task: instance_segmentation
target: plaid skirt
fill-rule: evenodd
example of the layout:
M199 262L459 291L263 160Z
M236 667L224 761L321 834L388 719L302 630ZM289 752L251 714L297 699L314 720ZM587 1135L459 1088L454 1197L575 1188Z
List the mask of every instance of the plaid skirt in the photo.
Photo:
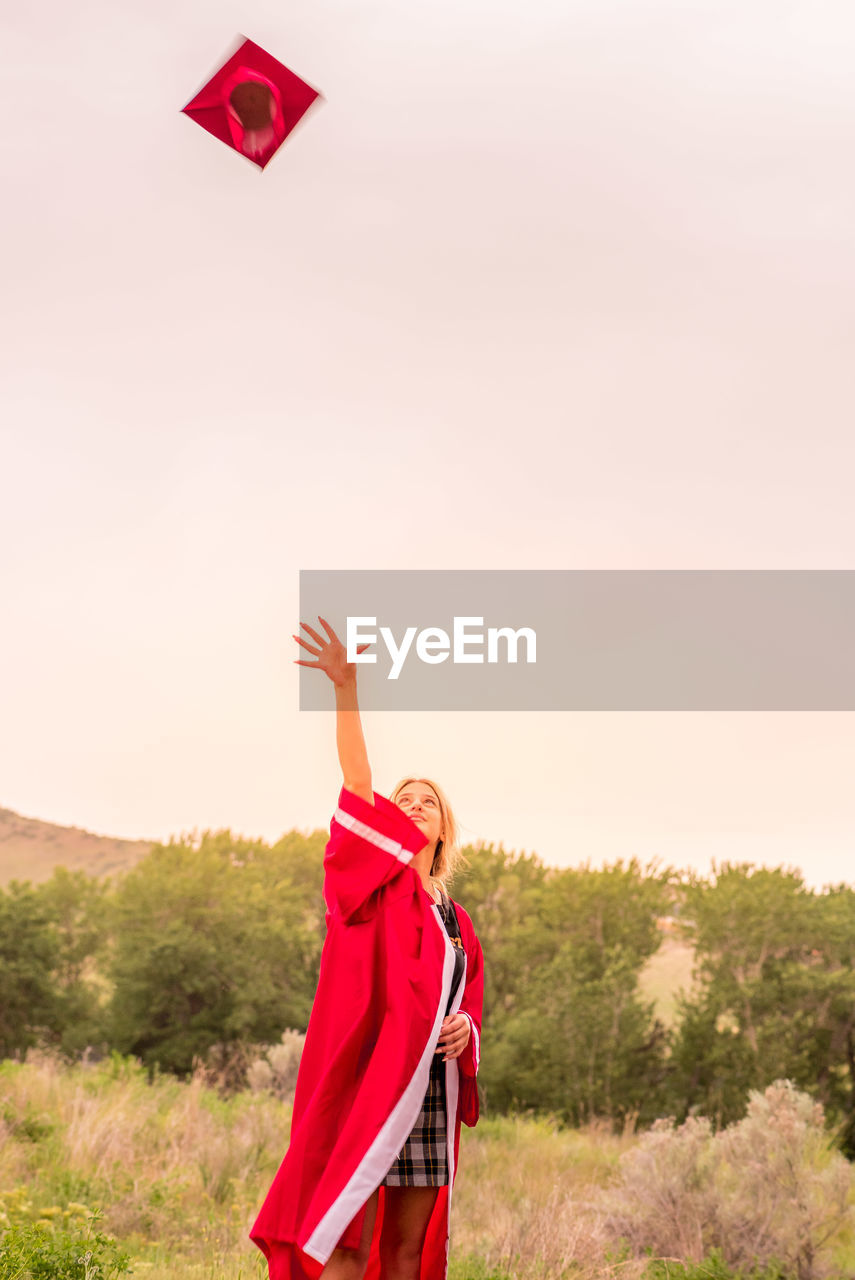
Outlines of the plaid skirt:
M383 1185L396 1186L439 1186L448 1184L446 1099L445 1090L445 1065L442 1054L435 1053L432 1060L428 1084L423 1101L421 1111L405 1144L383 1180Z

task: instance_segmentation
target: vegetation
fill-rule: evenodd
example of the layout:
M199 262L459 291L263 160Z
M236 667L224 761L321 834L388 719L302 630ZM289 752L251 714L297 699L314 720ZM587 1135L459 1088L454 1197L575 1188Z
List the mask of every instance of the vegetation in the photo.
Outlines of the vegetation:
M73 1202L64 1207L55 1205L35 1209L24 1188L17 1188L0 1197L0 1280L111 1280L129 1271L130 1255L116 1244L115 1238L104 1234L97 1227L100 1214Z
M710 883L694 876L682 888L683 907L692 924L698 978L694 993L680 1002L668 1094L678 1114L701 1113L724 1125L744 1114L748 1093L784 1076L818 1100L842 1127L842 1141L847 1154L855 1154L855 890L843 885L818 894L807 889L798 872L725 865Z
M854 1274L849 1157L855 1156L855 890L841 885L814 893L795 872L725 864L707 878L631 863L561 870L489 846L473 851L453 891L475 922L484 950L487 980L481 1066L482 1120L464 1133L451 1280L586 1278L800 1280ZM110 881L60 869L39 885L15 882L0 891L0 1095L0 1280L114 1280L133 1260L133 1273L238 1280L263 1274L247 1238L248 1227L287 1145L289 1107L316 984L325 928L322 877L324 834L289 834L273 846L217 832L153 847L133 868ZM667 989L671 964L681 978Z
M750 1092L786 1078L822 1104L847 1153L855 1154L855 890L843 885L818 893L808 889L797 872L725 864L706 879L627 862L597 870L546 868L533 856L515 856L489 846L469 852L469 866L453 890L475 922L484 948L486 979L481 1085L485 1114L547 1112L569 1126L600 1119L644 1127L663 1115L708 1117L718 1127L744 1116ZM234 1088L244 1086L258 1044L277 1044L284 1031L305 1032L314 995L325 928L322 889L323 833L287 835L275 845L240 839L225 831L157 846L113 882L61 869L38 887L14 882L0 893L0 1055L10 1057L39 1045L60 1051L71 1061L82 1053L135 1055L150 1069L188 1077L198 1060L212 1062ZM662 993L649 989L663 935L656 922L667 915L675 922L668 943L694 955L694 972L681 993L670 992L671 1017L661 1016Z
M565 1129L555 1117L490 1116L462 1134L460 1174L456 1184L449 1280L661 1280L668 1275L687 1280L782 1280L820 1280L854 1273L855 1261L851 1207L855 1177L823 1126L821 1108L791 1086L782 1083L752 1097L744 1120L719 1132L707 1121L660 1122L638 1135L596 1122L581 1129ZM264 1264L247 1233L289 1140L290 1105L262 1086L225 1095L206 1084L202 1066L184 1081L115 1054L99 1063L65 1065L55 1056L31 1050L25 1063L5 1062L0 1073L0 1280L112 1280L128 1269L146 1280L261 1280ZM89 1253L88 1270L73 1269Z

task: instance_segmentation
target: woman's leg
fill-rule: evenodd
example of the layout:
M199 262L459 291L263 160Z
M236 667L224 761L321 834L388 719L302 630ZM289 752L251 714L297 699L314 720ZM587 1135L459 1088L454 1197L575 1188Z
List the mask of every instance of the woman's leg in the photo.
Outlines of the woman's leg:
M372 1193L366 1204L366 1210L361 1241L358 1250L351 1249L335 1248L321 1274L321 1280L362 1280L370 1255L370 1248L379 1199L379 1188Z
M421 1187L386 1186L384 1213L380 1243L381 1273L382 1280L419 1280L421 1253L428 1224L438 1193L437 1186Z

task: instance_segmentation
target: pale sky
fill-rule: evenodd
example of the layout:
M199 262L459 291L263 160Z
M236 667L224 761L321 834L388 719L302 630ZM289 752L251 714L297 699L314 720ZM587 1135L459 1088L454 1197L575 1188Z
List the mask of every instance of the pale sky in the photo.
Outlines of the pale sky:
M4 194L0 558L0 806L129 838L222 826L264 837L327 824L339 788L330 716L298 712L294 645L299 570L325 568L855 568L855 383L855 11L846 1L446 0L415 6L388 0L129 1L64 4L51 0L4 15L0 91ZM706 869L712 857L801 866L812 883L855 878L855 714L372 714L365 719L378 790L412 770L438 776L451 794L468 838L499 841L558 865L636 856ZM258 42L325 95L262 174L179 112L231 48L238 31Z

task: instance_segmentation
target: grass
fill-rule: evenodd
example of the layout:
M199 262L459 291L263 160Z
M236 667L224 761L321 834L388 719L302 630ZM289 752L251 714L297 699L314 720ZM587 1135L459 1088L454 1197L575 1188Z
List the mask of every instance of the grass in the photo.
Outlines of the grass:
M692 969L694 961L694 948L689 944L674 937L664 937L657 952L647 961L640 975L640 990L646 999L654 1001L657 1015L667 1027L672 1027L676 1019L676 1002L681 989L688 993L692 986Z
M267 1280L263 1257L248 1239L248 1231L288 1144L290 1108L267 1093L243 1092L225 1100L204 1085L201 1075L187 1082L160 1076L150 1083L136 1062L116 1056L97 1065L65 1067L50 1057L33 1053L25 1063L0 1063L0 1230L4 1204L24 1206L34 1219L103 1209L102 1228L131 1253L134 1277L151 1280ZM616 1230L609 1204L631 1153L639 1151L645 1135L614 1135L606 1126L564 1131L550 1117L483 1115L476 1129L461 1132L460 1173L455 1185L449 1280L639 1280L651 1261L642 1244L630 1251ZM643 1180L641 1201L648 1206L648 1184Z

